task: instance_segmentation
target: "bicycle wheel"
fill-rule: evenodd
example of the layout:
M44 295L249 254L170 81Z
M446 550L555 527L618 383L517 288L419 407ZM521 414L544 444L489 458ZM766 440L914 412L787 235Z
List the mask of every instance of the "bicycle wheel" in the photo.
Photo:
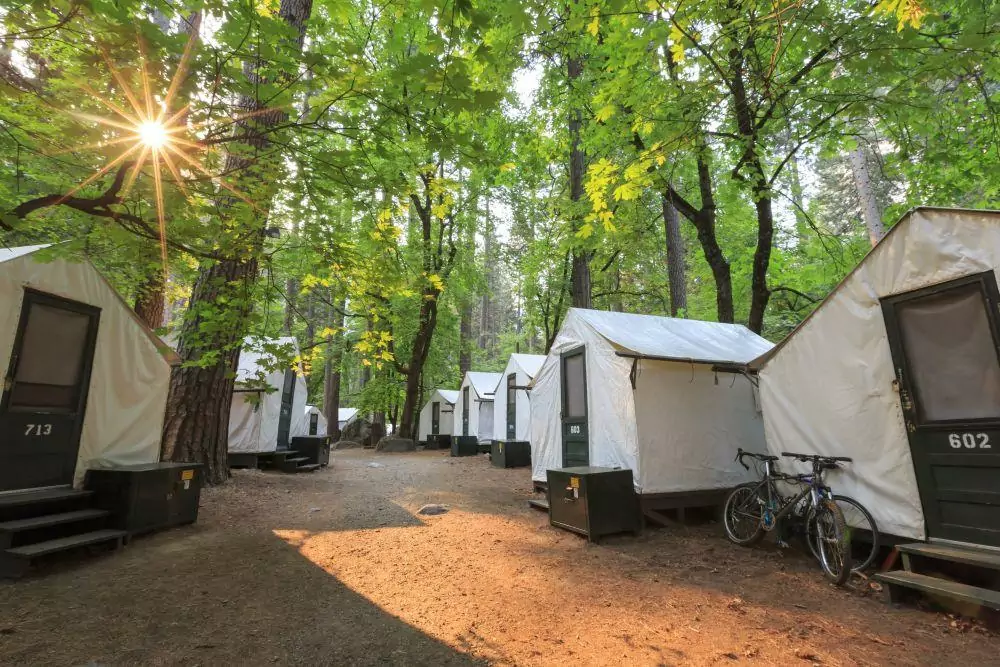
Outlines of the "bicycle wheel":
M852 551L852 572L863 572L873 564L878 555L880 546L880 538L876 522L866 508L857 501L850 497L839 495L833 495L834 500L843 513L850 536L850 540ZM820 562L820 555L817 548L816 531L814 522L810 521L807 526L807 534L806 539L813 556Z
M742 484L734 488L727 498L724 506L723 521L727 537L733 543L743 546L749 546L759 542L765 532L761 523L761 505L758 499L757 491L758 483Z
M810 522L814 524L816 529L816 542L820 563L827 577L837 585L844 585L851 573L851 555L850 534L842 511L838 504L831 500L824 499L818 508L814 509Z

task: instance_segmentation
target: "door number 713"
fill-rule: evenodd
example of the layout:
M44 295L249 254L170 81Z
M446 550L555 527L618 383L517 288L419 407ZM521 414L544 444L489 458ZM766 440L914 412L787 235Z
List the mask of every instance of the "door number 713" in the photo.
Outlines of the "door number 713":
M27 424L25 434L27 436L37 436L50 435L52 431L52 424Z
M948 436L949 445L954 449L991 449L989 434L983 433L950 433Z

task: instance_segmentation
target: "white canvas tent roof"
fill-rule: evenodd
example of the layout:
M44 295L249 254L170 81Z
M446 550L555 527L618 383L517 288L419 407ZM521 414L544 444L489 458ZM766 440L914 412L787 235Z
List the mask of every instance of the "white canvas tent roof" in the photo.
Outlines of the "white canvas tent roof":
M562 468L561 379L561 354L585 347L586 395L590 465L632 469L637 490L643 493L663 493L726 488L745 479L745 471L733 460L737 446L760 451L764 448L763 430L752 384L739 374L726 374L717 381L713 366L742 366L772 346L742 325L716 323L570 308L548 356L532 383L531 408L532 477L544 482L547 468Z
M55 258L44 262L35 253L49 246L35 245L0 249L0 330L0 367L8 369L20 318L24 287L100 308L96 344L74 478L74 484L80 484L87 468L155 462L159 460L163 419L172 363L177 361L176 354L148 328L100 273L90 262Z
M338 408L338 420L340 428L342 428L354 420L358 412L357 408Z
M466 387L470 388L468 413L469 417L468 435L475 436L481 440L493 439L493 393L501 377L500 373L489 372L469 371L463 380L455 406L455 435L463 435L463 417L465 409L463 403L464 391Z
M885 298L982 272L997 272L1000 267L1000 212L919 207L907 213L804 321L782 343L752 362L759 369L760 391L769 451L774 454L784 451L850 456L855 461L830 475L828 482L837 492L854 497L872 512L881 532L912 539L927 538L924 514L899 396L895 388L896 377L881 302ZM798 465L785 461L785 469L792 470Z
M459 396L459 390L436 389L431 391L419 415L418 441L426 442L432 430L433 402L442 402L452 408L446 411L442 405L439 416L439 434L448 435L455 435L455 405Z
M546 355L537 355L514 353L510 357L495 389L493 406L494 416L494 439L527 441L530 437L530 395L525 389L517 389L514 393L515 404L514 415L514 433L508 433L508 412L507 377L512 374L516 374L516 387L527 387L541 368L546 358Z
M254 339L247 339L241 352L236 377L237 382L251 385L245 388L238 385L233 397L229 425L229 451L246 452L263 452L274 451L277 447L282 398L282 391L286 369L282 366L274 369L274 356L257 345ZM306 383L300 372L295 375L289 437L308 434L308 422L304 408L307 398ZM267 341L268 345L297 347L295 339L290 337L281 337ZM273 391L254 391L259 385L259 372L265 375L265 383Z

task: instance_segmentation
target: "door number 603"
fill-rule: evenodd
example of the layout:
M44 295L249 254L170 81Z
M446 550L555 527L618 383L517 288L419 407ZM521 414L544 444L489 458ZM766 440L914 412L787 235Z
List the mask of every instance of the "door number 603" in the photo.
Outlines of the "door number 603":
M955 449L991 449L988 433L949 433L948 440L950 446Z

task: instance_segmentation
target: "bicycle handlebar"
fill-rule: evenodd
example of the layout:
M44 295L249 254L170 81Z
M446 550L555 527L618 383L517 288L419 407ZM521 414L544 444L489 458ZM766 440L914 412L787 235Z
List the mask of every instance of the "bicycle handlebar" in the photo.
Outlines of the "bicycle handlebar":
M738 453L734 460L739 462L745 469L749 470L749 466L747 466L743 460L744 457L749 457L764 461L777 461L779 457L775 456L745 451L741 448L738 448Z

